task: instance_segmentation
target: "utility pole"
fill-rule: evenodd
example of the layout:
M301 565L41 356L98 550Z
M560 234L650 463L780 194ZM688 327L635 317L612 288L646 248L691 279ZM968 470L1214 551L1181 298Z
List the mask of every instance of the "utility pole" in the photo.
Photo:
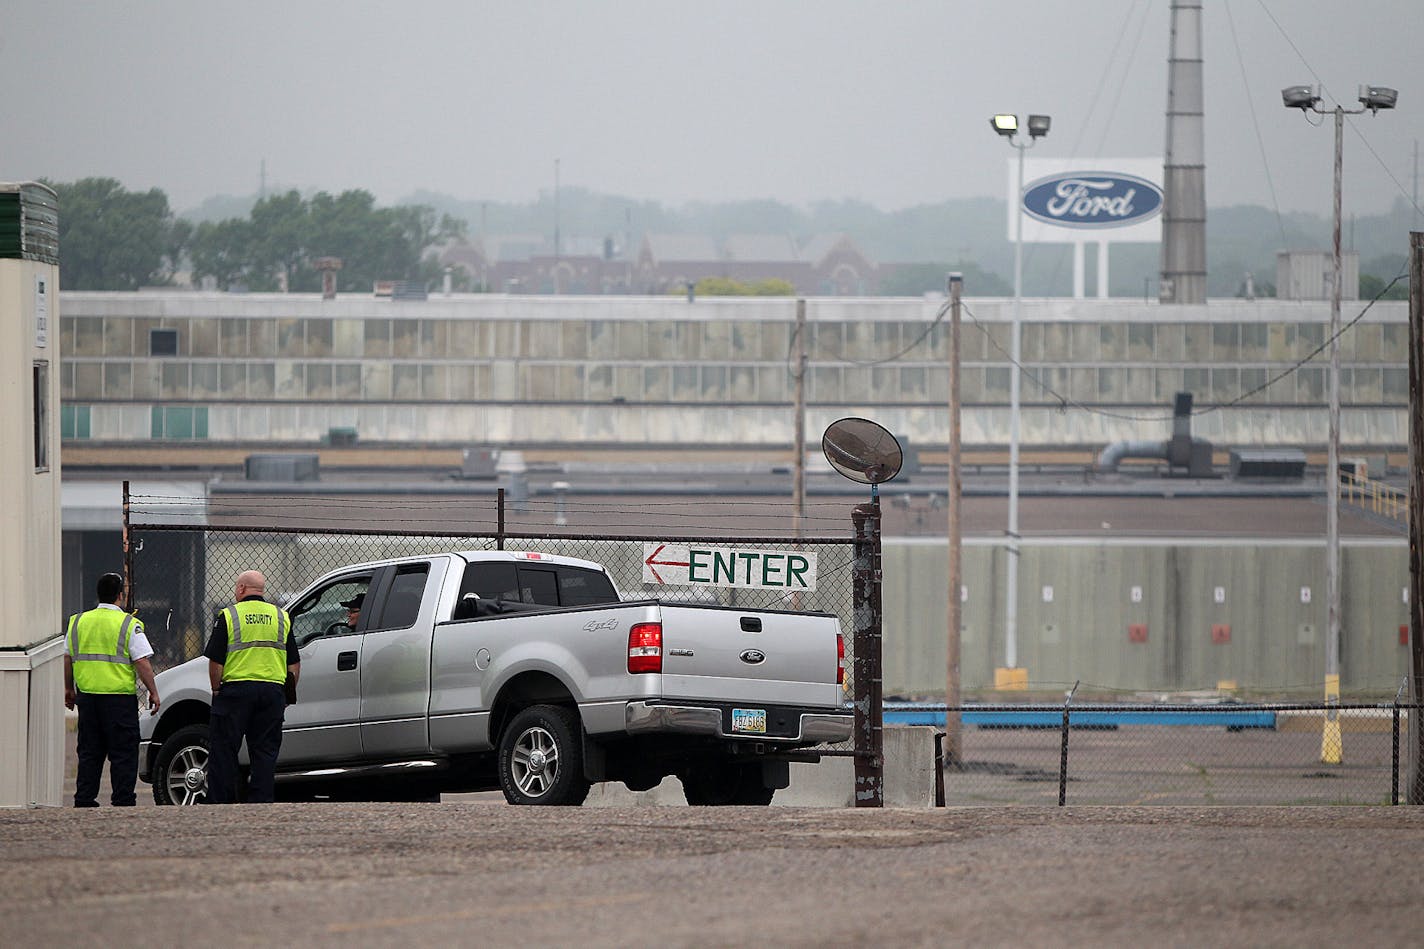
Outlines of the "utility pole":
M796 319L794 333L796 344L794 444L794 489L793 535L799 539L802 535L802 522L805 510L805 379L807 362L806 331L806 300L799 297L796 301Z
M946 700L944 759L945 768L958 766L962 761L961 717L958 707L961 701L962 551L961 498L962 490L960 392L960 343L962 274L950 273L948 279L950 308L948 404L949 430L947 503L948 546Z
M1409 262L1410 287L1409 310L1410 464L1409 516L1410 547L1409 630L1411 663L1410 674L1410 697L1413 704L1408 716L1410 767L1405 800L1410 804L1424 804L1424 729L1421 725L1420 703L1424 703L1424 232L1411 232Z

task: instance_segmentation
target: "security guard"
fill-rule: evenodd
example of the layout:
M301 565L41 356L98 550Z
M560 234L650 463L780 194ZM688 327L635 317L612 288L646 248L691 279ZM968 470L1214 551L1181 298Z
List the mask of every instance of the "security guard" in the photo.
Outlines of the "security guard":
M245 800L256 803L273 802L275 766L280 749L286 701L284 686L290 672L293 683L299 674L300 655L291 635L290 617L284 610L265 601L265 577L257 570L247 570L235 579L235 603L219 613L204 653L208 658L213 701L210 713L210 752L207 778L209 803L235 803L238 799L238 752L245 736L250 760L250 779Z
M108 572L97 580L97 608L69 617L66 630L67 649L64 664L66 708L78 707L77 766L74 807L96 807L104 759L110 764L111 802L114 806L134 806L138 762L139 732L135 679L141 679L148 693L150 710L156 712L160 704L149 657L153 652L140 621L117 605L125 590L122 576Z

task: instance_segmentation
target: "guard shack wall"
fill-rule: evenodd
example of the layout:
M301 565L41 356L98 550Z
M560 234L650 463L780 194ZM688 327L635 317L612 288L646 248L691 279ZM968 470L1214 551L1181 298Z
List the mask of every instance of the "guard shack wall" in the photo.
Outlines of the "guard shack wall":
M63 647L60 610L60 355L58 345L58 265L34 258L16 236L23 225L14 218L14 207L6 203L7 215L0 215L0 443L7 448L0 456L0 529L0 594L8 619L0 628L0 806L60 805L63 792ZM18 186L0 185L0 197L14 200Z
M1055 538L1041 543L1025 541L1021 551L1017 639L1018 655L1033 688L1056 689L1077 683L1106 689L1174 691L1213 688L1228 679L1249 690L1316 690L1324 672L1325 627L1324 542L1240 543L1167 539L1157 543L1077 542ZM1403 539L1342 544L1342 690L1393 694L1408 669L1409 647L1400 627L1408 625L1408 546ZM884 543L884 694L941 696L945 690L947 549L942 539L886 539ZM965 544L963 563L964 586L961 671L964 690L992 689L995 667L1004 664L1004 550L1000 544Z

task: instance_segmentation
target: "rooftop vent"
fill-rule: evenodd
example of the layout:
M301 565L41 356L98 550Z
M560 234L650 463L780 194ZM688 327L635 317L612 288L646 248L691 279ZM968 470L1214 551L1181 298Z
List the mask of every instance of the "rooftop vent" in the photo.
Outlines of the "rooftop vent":
M278 482L302 482L319 480L319 456L315 454L253 454L246 458L244 468L245 477L249 481Z

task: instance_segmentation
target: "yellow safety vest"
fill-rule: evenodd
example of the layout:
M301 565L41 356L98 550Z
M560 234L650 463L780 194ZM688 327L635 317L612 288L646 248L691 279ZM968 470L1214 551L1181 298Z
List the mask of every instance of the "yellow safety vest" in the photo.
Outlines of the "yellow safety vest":
M74 684L79 691L92 694L136 694L136 674L131 664L129 647L133 632L143 630L143 624L134 616L121 610L96 608L70 617L67 633L67 651L72 661Z
M224 610L228 639L228 650L221 681L266 681L283 684L287 674L286 644L290 631L290 619L287 613L275 605L259 600L249 600L229 606Z

